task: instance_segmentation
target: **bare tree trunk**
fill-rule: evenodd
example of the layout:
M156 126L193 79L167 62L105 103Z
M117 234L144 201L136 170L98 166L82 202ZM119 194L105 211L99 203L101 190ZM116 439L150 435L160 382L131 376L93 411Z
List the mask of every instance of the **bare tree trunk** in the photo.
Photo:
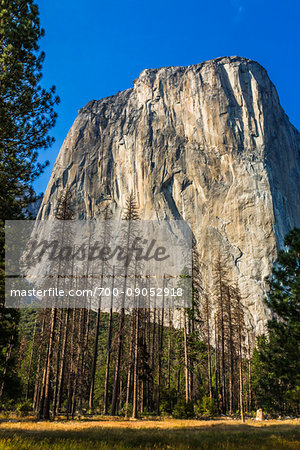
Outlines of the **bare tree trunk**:
M219 270L217 274L218 275L219 291L219 296L218 301L219 299L218 311L220 326L220 347L221 353L220 357L221 367L221 384L220 388L221 394L221 410L224 415L226 412L226 385L225 362L225 339L224 316L224 280L222 279L222 275L221 260L218 261L219 266L217 270Z
M92 412L93 410L93 401L94 395L95 377L96 371L98 352L98 348L99 334L100 326L101 310L101 306L99 306L97 312L96 328L95 333L94 349L92 367L91 380L89 398L89 408ZM101 298L100 301L101 303Z
M55 336L55 332L57 317L57 310L56 306L51 308L50 328L48 349L42 385L42 392L40 404L39 417L48 420L50 417L51 384L51 375ZM60 238L60 244L62 245L68 237L65 232L66 222L72 219L74 214L71 205L71 194L69 190L65 190L67 191L59 198L55 213L55 219L59 219L57 223L61 222L62 228ZM63 260L60 255L58 262L58 267L56 279L56 287L59 288L61 273L61 271ZM59 228L56 232L60 232Z
M242 366L243 362L242 341L242 337L243 329L242 329L244 322L242 307L240 299L239 293L237 293L237 317L238 323L237 321L238 329L238 334L239 356L239 384L240 410L241 418L242 422L245 422L244 411L243 390L243 370Z
M41 330L39 342L38 362L37 363L36 376L34 393L33 400L33 410L36 412L38 407L40 398L40 383L41 385L40 370L41 360L42 356L43 342L45 330L45 312L43 312L43 317Z
M124 282L122 303L120 316L119 320L118 341L115 368L113 389L111 409L111 415L115 415L116 411L118 395L120 372L121 361L123 342L123 333L125 313L125 305L127 282L129 259L129 252L132 227L131 221L137 220L138 218L137 207L134 199L134 195L135 194L131 193L127 201L126 207L126 211L123 219L128 221L128 228L126 234L126 248L127 252L126 259L126 263L124 269Z
M72 317L72 322L71 339L70 348L71 352L70 359L70 364L68 378L68 382L67 403L67 419L69 419L69 415L71 414L72 410L73 387L73 386L75 370L75 344L74 340L75 336L75 321L77 314L78 316L78 311L74 306Z
M29 388L30 380L32 365L34 349L36 332L37 322L37 317L36 317L34 325L34 328L32 340L32 346L30 354L30 358L28 370L26 385L25 399L27 400L28 398Z
M81 379L81 370L80 372L81 364L81 359L83 343L83 330L84 324L85 310L81 307L80 313L79 324L79 328L77 348L77 356L75 362L74 381L73 388L72 405L71 409L72 419L74 419L75 414L76 410L78 393L78 387L82 380Z
M111 351L112 331L112 327L113 321L112 323L113 315L112 317L113 309L113 300L114 280L115 268L113 267L112 287L111 290L111 300L109 318L108 336L107 339L107 348L106 369L105 376L104 397L104 407L103 414L106 415L108 414L108 395L109 381L110 365Z
M222 411L225 415L226 411L226 388L225 367L225 344L224 323L224 318L223 305L223 301L222 299L221 308L221 374L222 384L221 388L222 394Z
M123 407L123 382L122 377L120 377L120 381L119 394L118 411L120 411Z
M146 345L148 357L148 361L147 361L149 369L149 373L147 377L146 392L146 408L147 412L150 412L150 401L151 403L150 394L150 381L152 373L151 360L151 329L150 324L151 326L150 309L150 297L148 297L149 302L147 306L146 315ZM148 292L150 292L150 283L149 281L148 288Z
M89 305L85 301L85 306L83 318L82 331L82 338L83 340L82 345L82 349L80 359L80 374L79 379L78 402L78 408L80 412L82 410L83 390L84 380L88 378L87 367L87 363L86 363L88 352L88 343L90 324L90 317L91 309ZM100 316L99 319L100 321Z
M116 411L118 395L119 385L120 370L122 350L123 340L123 330L124 326L125 310L123 306L121 309L119 321L118 336L118 341L115 368L114 378L113 391L111 409L111 414L112 416L116 415Z
M171 381L171 326L170 313L170 309L169 312L169 325L168 342L168 368L167 381L168 389L170 389Z
M132 418L137 418L138 416L138 368L139 360L138 362L139 356L139 334L140 318L140 314L139 307L136 308L135 315L136 322L135 325L135 330L134 351L134 361L133 382L133 407Z
M193 401L194 395L194 365L193 356L192 358L190 354L189 359L189 390L190 400ZM189 328L189 333L191 333L193 337L194 335L195 328L194 319L194 313L195 315L194 308L194 304L193 307L192 319L188 321Z
M151 394L152 392L151 399L151 411L154 411L155 400L154 395L155 397L154 386L154 382L155 362L155 352L156 332L156 298L155 296L155 301L153 313L153 331L152 336L151 355L151 366L153 377L152 375L151 386Z
M214 320L215 324L215 370L216 388L216 399L218 410L219 408L219 373L218 366L219 360L218 343L217 324L216 315Z
M57 416L56 415L57 407L58 394L59 382L59 375L61 358L60 357L61 351L62 331L63 310L61 308L59 315L59 320L58 318L59 324L58 334L57 353L56 367L55 382L55 389L53 399L53 417Z
M210 316L209 318L210 312L208 295L206 295L205 298L207 312L206 317L207 333L208 353L208 375L209 393L209 397L212 398L213 397L212 390L212 377L211 358L211 349L210 322Z
M128 413L130 397L131 380L132 372L132 361L129 362L127 378L126 395L125 411L125 415L126 419L128 417Z
M161 313L161 319L158 336L158 366L157 387L157 416L161 415L160 414L160 404L161 384L161 380L162 360L163 342L164 320L164 294L165 280L165 276L164 274L163 281L163 296L162 301L163 301Z
M157 333L158 341L158 355L157 376L157 397L156 402L157 400L156 408L157 416L161 415L160 414L160 400L161 380L161 361L162 357L161 353L162 347L161 349L162 333L163 335L162 328L163 318L162 316L160 323L158 323L158 335ZM163 315L163 310L161 313L163 317Z
M52 360L54 341L56 321L56 316L57 312L56 308L51 308L50 330L48 348L46 361L42 385L42 393L40 403L40 407L39 418L42 419L49 420L50 416L50 406L51 384L51 372Z
M230 415L234 414L233 413L233 379L234 375L233 370L234 370L233 365L233 326L231 310L231 298L229 288L228 286L227 291L227 297L228 321L228 325L229 337L228 341L229 351L229 405Z
M126 394L125 415L126 419L128 416L128 412L130 397L132 372L134 363L133 364L134 354L134 350L135 346L134 341L135 337L135 316L134 311L133 311L131 319L131 323L130 342L129 356L128 369L127 379Z
M177 397L181 396L180 395L180 386L181 372L179 367L177 374Z
M124 309L126 294L128 269L126 265L124 280L124 285L123 292L124 292L122 300L122 305L119 319L118 338L117 353L116 358L114 378L112 399L111 410L111 414L112 416L116 415L116 411L118 398L119 385L120 375L120 370L122 353L123 341L123 334L125 315L125 309ZM129 249L130 227L130 222L127 234L127 249Z
M184 310L183 314L184 314L183 320L184 322L184 351L185 371L185 395L186 403L188 403L190 399L189 382L189 369L188 352L187 335L187 331L186 320L187 320L186 316L186 312Z
M58 385L57 400L57 405L59 412L61 408L63 384L65 371L66 361L66 353L68 337L69 328L70 308L67 308L66 312L64 330L64 334L62 348L61 355L60 368Z
M248 381L248 411L251 412L252 408L252 388L251 369L251 350L250 337L250 333L248 333Z
M244 411L243 392L243 381L242 364L242 360L241 349L240 349L239 368L239 379L240 403L240 410L241 418L242 422L245 422Z

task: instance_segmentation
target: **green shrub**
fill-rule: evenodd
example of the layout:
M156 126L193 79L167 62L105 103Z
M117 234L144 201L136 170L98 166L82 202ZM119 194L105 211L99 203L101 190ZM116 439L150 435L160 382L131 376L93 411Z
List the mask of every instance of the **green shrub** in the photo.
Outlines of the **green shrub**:
M195 404L195 409L194 407L196 417L201 417L201 416L206 418L215 417L218 413L218 411L214 400L207 396L203 396L202 400L198 400Z
M197 400L195 403L194 408L195 416L197 417L201 417L202 415L202 402L201 400Z
M164 388L163 390L162 388L160 399L161 399L160 404L160 410L161 414L167 415L171 415L175 405L177 401L177 394L176 389L172 388Z
M207 396L204 396L202 400L202 415L205 417L213 417L217 415L218 413L218 411L214 399Z
M184 400L178 400L173 410L173 417L177 419L188 419L194 417L194 411L193 402L188 402L188 403Z
M22 417L26 416L28 413L32 412L32 405L28 400L17 404L16 409L17 414Z
M16 404L14 399L11 399L4 402L5 403L0 404L0 411L3 412L8 412L15 411L16 407Z
M172 409L169 401L165 400L164 400L160 402L160 414L163 415L168 415L172 414Z
M128 404L127 415L129 417L131 417L133 412L133 407L132 403L130 403ZM119 414L120 416L124 416L125 418L126 414L126 405L125 403L121 410L120 408Z

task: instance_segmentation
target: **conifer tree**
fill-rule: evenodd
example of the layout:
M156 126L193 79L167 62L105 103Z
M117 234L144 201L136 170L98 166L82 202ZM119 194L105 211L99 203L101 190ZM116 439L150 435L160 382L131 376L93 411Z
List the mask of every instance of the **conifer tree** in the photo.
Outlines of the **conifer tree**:
M124 286L123 293L124 291L122 302L119 320L118 329L118 336L117 351L115 365L114 378L112 399L111 410L111 415L115 415L116 413L118 395L119 391L120 379L120 371L122 352L123 348L124 330L125 308L126 284L127 274L128 268L126 263L124 274ZM125 242L126 249L128 250L130 246L130 242L132 238L131 234L132 230L132 226L131 222L139 219L138 207L137 206L134 194L131 192L126 202L125 212L122 219L128 221L128 226L126 231Z
M254 391L256 399L260 406L264 406L271 410L275 410L284 412L291 411L299 412L299 392L300 384L299 380L300 368L300 269L300 229L295 228L286 235L284 242L286 248L279 251L278 258L268 282L270 288L267 303L273 314L273 318L268 323L268 335L259 338L257 348L252 359L252 369L254 380Z
M0 395L4 394L5 384L10 377L16 379L16 373L10 373L18 342L18 330L19 313L15 310L4 308L4 221L26 218L26 206L36 198L31 183L40 175L47 163L43 164L38 163L38 150L48 148L54 140L47 134L54 125L56 120L55 106L60 100L55 94L55 86L48 90L41 88L42 66L45 55L39 49L38 43L44 32L40 25L38 6L31 0L0 0L0 19L0 285L0 354L4 356L4 364L0 364L4 368L4 372L0 372Z
M39 417L48 420L50 416L51 389L53 356L56 334L57 314L57 309L55 305L51 308L50 319L50 326L48 346L47 350L42 382L39 412ZM71 220L74 216L74 212L72 206L72 195L69 189L67 187L66 190L59 196L55 212L55 218L60 223L55 222L54 227L56 226L55 231L57 233L61 243L65 241L67 235L69 235L65 221ZM60 360L57 355L56 380L56 386L54 396L54 408L53 413L55 416L56 410L59 382L59 366ZM61 276L61 271L63 262L60 255L58 263L57 276L57 283L59 286L59 280ZM61 349L62 335L62 328L60 326L58 336L58 352L60 353Z
M47 133L54 126L57 116L53 108L60 100L55 94L55 86L47 90L40 86L42 75L42 66L45 56L44 52L40 52L38 43L44 32L40 25L38 6L31 0L1 0L0 21L0 118L0 217L8 219L21 218L27 203L35 196L31 184L47 164L42 165L37 162L39 149L46 149L52 144L53 140Z

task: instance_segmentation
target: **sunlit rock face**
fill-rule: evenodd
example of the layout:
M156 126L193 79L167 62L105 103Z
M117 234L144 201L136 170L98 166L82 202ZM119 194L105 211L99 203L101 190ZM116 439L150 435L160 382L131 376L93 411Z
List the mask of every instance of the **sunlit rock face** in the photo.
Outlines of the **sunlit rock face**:
M134 82L134 87L102 100L89 102L79 113L62 146L40 209L39 218L52 217L59 193L67 186L72 190L78 219L101 217L105 206L109 205L113 218L121 218L129 192L134 192L142 218L181 218L190 222L204 266L204 277L211 278L212 263L220 249L229 253L232 276L238 280L247 314L247 322L258 334L264 330L268 313L264 305L265 287L264 279L268 275L284 236L293 226L300 226L300 156L299 133L291 124L280 104L277 93L264 68L254 61L238 57L225 57L186 67L169 67L158 69L144 70Z

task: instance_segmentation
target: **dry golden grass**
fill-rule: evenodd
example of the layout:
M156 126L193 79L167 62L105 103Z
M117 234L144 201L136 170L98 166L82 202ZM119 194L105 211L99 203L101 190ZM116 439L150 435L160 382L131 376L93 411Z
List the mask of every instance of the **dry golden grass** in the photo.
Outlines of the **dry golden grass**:
M225 431L241 429L241 427L262 428L275 427L279 430L284 430L296 426L300 427L300 419L280 420L265 420L261 422L254 420L247 420L244 424L239 420L235 420L224 418L212 420L188 420L172 419L168 418L164 419L130 419L118 418L106 416L107 417L99 417L89 420L57 420L49 422L45 421L38 421L27 418L9 422L8 421L0 423L0 430L7 429L5 430L15 429L26 431L49 431L53 430L61 431L84 430L104 428L115 428L144 429L153 428L162 429L185 428L189 428L201 430L206 430L214 428Z
M72 421L60 420L52 422L39 422L28 419L24 419L16 421L7 421L0 423L0 449L39 449L43 448L60 449L96 449L163 448L192 449L196 448L211 449L255 449L300 448L300 420L271 420L260 422L253 420L247 420L244 424L239 420L224 419L205 421L196 420L152 419L129 420L106 417L97 417L90 420L76 420Z

